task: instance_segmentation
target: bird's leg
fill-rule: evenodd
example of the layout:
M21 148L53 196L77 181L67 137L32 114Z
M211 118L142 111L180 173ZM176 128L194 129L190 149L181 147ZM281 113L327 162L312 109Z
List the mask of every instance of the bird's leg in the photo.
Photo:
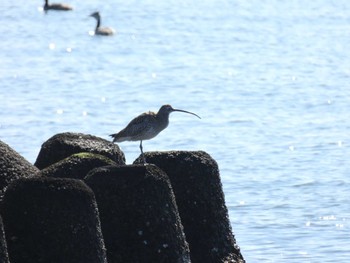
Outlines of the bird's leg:
M142 144L142 139L140 142L140 146L141 154L143 161L144 164L146 164L146 160L144 156Z

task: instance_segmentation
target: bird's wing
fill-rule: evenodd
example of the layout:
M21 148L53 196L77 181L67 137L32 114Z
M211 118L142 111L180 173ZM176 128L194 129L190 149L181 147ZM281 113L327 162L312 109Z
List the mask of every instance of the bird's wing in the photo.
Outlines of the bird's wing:
M111 35L115 33L113 29L111 28L105 27L101 27L99 28L97 33L103 35Z
M153 126L154 121L155 123L155 114L145 113L143 113L137 117L132 120L126 127L114 136L116 140L117 141L121 141L128 140L133 141L142 140L142 135L148 132Z

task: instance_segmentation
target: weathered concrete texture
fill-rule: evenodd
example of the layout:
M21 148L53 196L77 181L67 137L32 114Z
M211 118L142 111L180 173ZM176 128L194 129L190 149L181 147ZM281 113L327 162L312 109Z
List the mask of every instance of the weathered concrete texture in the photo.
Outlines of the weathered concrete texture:
M190 248L192 262L245 262L233 236L228 216L228 212L226 207L217 163L206 153L202 151L170 151L168 152L151 152L145 153L146 161L156 165L164 171L169 177L175 194L176 200L188 243ZM135 162L142 162L140 156Z
M116 162L118 164L125 164L125 158L124 154L120 149L118 145L114 144L110 141L95 136L78 133L68 133L63 133L57 134L52 137L43 144L39 153L36 161L34 165L40 169L46 168L50 165L59 161L73 154L83 152L87 152L100 154L109 158Z
M98 167L110 165L116 165L116 163L110 159L104 156L98 154L90 153L77 153L79 154L74 154L58 162L53 164L48 167L41 170L41 174L44 176L50 177L63 178L84 179L90 170Z
M6 242L5 235L4 231L2 218L0 216L0 262L3 263L9 263L8 253L7 250L7 246Z
M107 250L107 258L109 263L124 262L166 262L173 263L190 262L189 256L188 245L186 241L169 179L165 173L155 166L151 165L134 165L132 166L113 166L97 168L91 171L85 179L88 185L92 188L95 193L97 202L99 207L102 229Z
M14 263L48 262L53 263L71 262L82 263L106 263L106 256L100 226L96 201L92 191L82 180L38 177L37 178L19 179L10 184L4 197L2 213L10 261Z
M14 150L6 144L0 141L0 202L2 199L5 191L9 183L17 179L31 177L36 175L40 172L38 169L26 160Z

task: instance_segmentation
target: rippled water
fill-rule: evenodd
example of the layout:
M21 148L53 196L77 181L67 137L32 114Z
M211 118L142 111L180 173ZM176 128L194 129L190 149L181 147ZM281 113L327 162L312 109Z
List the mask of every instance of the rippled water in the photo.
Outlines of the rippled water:
M349 230L350 212L349 145L350 113L350 1L311 1L244 0L164 1L68 1L76 10L72 12L42 12L39 1L4 1L0 7L0 62L0 138L33 163L43 142L55 134L68 131L92 134L105 138L124 127L133 117L147 110L157 111L162 104L169 103L175 107L197 113L202 119L179 113L172 113L169 127L153 140L144 142L144 151L167 150L204 150L214 157L219 165L231 221L237 241L247 262L348 262L350 242ZM92 37L88 32L94 29L95 21L87 15L97 10L101 12L103 26L113 26L118 33L112 37ZM139 155L138 143L127 142L120 144L129 164Z

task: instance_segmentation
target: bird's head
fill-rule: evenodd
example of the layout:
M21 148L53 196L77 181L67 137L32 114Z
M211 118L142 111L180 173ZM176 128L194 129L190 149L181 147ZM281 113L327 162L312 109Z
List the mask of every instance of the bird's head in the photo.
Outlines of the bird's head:
M90 15L90 16L95 18L98 19L100 18L100 13L99 12L95 12Z
M199 118L200 118L197 114L187 111L178 109L174 109L171 105L167 104L165 105L163 105L159 110L157 114L162 115L167 115L167 116L172 112L176 111L178 112L182 112L186 113L191 114Z

